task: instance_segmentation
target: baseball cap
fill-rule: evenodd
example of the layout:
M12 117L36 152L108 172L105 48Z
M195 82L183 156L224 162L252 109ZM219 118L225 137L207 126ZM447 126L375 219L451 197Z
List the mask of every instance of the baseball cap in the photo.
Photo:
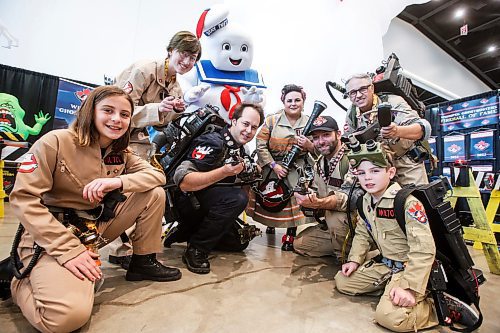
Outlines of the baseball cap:
M336 121L333 117L329 116L318 116L314 121L312 125L311 129L309 133L311 134L313 132L317 130L330 131L338 131L339 129L338 125Z

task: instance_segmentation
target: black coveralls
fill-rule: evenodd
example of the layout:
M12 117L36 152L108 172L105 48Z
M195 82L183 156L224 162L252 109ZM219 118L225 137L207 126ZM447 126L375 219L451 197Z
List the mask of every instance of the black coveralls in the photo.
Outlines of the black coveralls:
M175 206L178 211L180 218L179 228L175 235L175 240L179 242L187 240L190 245L206 253L214 249L228 251L240 251L247 247L248 243L241 244L236 219L244 210L248 202L247 193L240 187L220 186L216 184L192 193L193 199L186 194L180 192L175 201ZM190 167L185 168L186 160L181 164L176 171L174 178L178 186L186 174L194 171L207 172L223 166L231 151L243 156L245 150L234 141L227 127L218 132L206 133L194 139L186 157L187 161L191 162ZM235 183L236 176L221 179L220 183ZM197 210L193 201L197 201L200 205Z

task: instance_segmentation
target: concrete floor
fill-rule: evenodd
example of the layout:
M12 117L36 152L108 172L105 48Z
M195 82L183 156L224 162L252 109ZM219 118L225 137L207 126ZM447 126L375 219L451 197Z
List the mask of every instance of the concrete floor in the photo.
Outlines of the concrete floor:
M125 270L104 262L103 270L106 278L103 286L96 296L92 318L79 332L215 332L219 333L230 332L314 333L325 332L388 332L373 322L377 298L371 297L349 297L338 293L334 288L333 276L338 269L332 258L311 259L279 250L283 228L275 235L264 235L253 240L245 252L237 254L215 253L211 255L212 272L207 275L196 275L184 268L180 258L186 245L180 244L166 250L158 257L169 265L181 268L183 276L180 281L163 283L149 282L128 282L124 280ZM485 320L479 332L500 332L499 310L500 304L500 277L490 274L482 252L470 248L477 267L483 270L488 281L481 288L481 304ZM18 307L10 301L0 302L0 332L36 332L22 316ZM0 258L6 257L10 250L11 242L18 224L6 204L5 218L0 219ZM451 332L446 328L438 327L425 332ZM102 254L106 258L105 249Z

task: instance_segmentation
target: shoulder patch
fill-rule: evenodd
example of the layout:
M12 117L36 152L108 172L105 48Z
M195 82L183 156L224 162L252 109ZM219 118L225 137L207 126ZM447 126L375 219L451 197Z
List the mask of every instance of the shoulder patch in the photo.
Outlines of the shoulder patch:
M213 152L213 148L212 147L204 146L198 146L192 151L191 156L192 158L200 160L204 159L207 155L209 155Z
M423 205L419 202L415 202L411 204L411 205L406 211L409 216L414 219L421 223L426 224L427 222L427 218Z
M376 212L376 216L382 218L386 218L390 219L395 218L395 212L394 208L377 208Z
M18 170L18 172L25 173L32 173L37 167L38 169L38 163L33 153L29 153L24 156L24 157L22 161Z
M131 82L129 81L127 81L125 85L121 88L128 94L130 94L133 90L133 86Z

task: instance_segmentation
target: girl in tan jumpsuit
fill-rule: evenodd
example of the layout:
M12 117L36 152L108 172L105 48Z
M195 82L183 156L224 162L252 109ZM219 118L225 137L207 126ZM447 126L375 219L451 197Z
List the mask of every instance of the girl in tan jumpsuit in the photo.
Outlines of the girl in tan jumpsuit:
M48 206L77 210L87 210L97 207L106 193L119 188L128 198L115 208L115 217L105 223L98 224L99 233L108 241L115 239L125 230L135 223L137 227L132 239L134 246L134 254L126 276L127 280L142 280L169 281L181 278L180 270L163 266L156 260L155 253L160 251L161 219L164 211L165 194L161 186L166 182L163 173L155 169L128 149L133 103L129 96L119 88L109 86L96 88L83 103L78 113L77 119L70 129L50 131L35 143L20 166L15 185L10 197L10 206L25 229L17 250L25 267L33 256L35 243L44 249L41 256L30 274L24 280L13 279L11 287L13 299L29 322L37 329L43 332L66 332L75 330L84 325L90 317L94 295L94 282L103 275L96 261L98 254L88 250L77 237L49 212Z

